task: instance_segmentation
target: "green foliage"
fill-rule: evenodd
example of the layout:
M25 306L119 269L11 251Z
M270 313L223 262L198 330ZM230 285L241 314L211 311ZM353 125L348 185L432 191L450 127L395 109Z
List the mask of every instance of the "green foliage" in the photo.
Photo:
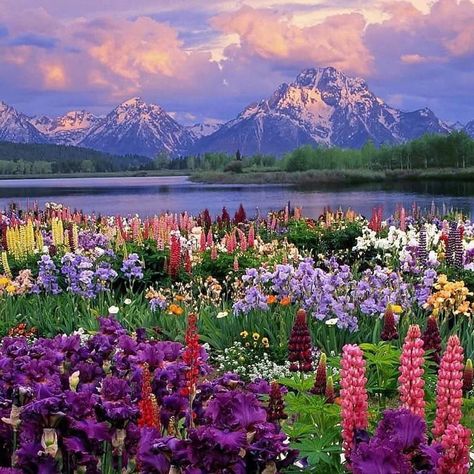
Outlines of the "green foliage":
M224 170L225 172L238 173L242 173L243 171L243 163L244 162L240 161L235 160L237 161L232 161L225 166Z
M103 172L137 170L147 168L150 162L149 158L135 155L117 156L85 148L61 145L12 143L8 142L0 142L0 174L11 175L70 173Z
M348 149L305 146L299 148L283 157L282 168L288 172L315 170L342 170L361 169L384 170L419 170L433 168L466 168L474 166L474 141L464 132L453 132L448 135L426 135L405 144L393 146L383 146L376 148L370 141L360 149Z
M325 229L319 226L310 225L307 221L299 220L294 220L289 223L286 236L289 242L294 244L301 250L305 250L310 251L314 254L326 254L330 252L336 253L340 251L346 251L348 254L356 244L356 239L362 234L362 227L360 223L356 222L346 222L342 228L332 227Z

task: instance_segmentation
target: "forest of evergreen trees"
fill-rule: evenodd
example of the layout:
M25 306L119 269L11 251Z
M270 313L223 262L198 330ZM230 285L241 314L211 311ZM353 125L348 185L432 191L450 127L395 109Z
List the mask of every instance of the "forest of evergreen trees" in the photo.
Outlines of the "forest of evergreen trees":
M73 173L104 172L139 170L150 166L151 159L140 156L116 156L85 148L58 145L42 144L27 144L4 142L0 142L0 175L19 175L42 174Z

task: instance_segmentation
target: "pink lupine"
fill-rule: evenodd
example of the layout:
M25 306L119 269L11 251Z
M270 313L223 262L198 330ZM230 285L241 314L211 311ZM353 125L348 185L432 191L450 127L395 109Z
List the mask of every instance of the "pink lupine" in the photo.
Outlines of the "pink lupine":
M248 246L247 239L245 233L242 231L239 232L240 243L240 247L243 252L244 252L247 250Z
M368 424L368 398L366 388L365 363L362 350L357 345L347 344L343 348L340 373L341 381L341 389L340 393L341 403L342 428L343 448L346 458L350 463L350 457L354 444L354 438L355 430L360 429L366 429Z
M408 409L413 413L423 418L425 405L424 396L424 382L423 377L424 371L423 367L424 361L424 356L423 341L421 338L421 331L418 325L410 325L408 332L404 342L400 359L400 375L398 380L399 386L400 399L403 407Z
M211 260L216 260L218 256L217 248L214 244L211 249Z
M441 443L443 450L443 454L439 461L438 461L436 473L439 474L467 474L469 471L469 453L471 437L471 431L460 424L449 424L441 438Z
M249 230L248 237L248 246L250 247L254 247L255 235L255 230L253 225L251 225Z
M457 336L451 336L448 341L447 347L441 360L438 376L438 380L436 390L436 415L433 430L433 435L440 440L449 424L457 425L460 421L462 416L461 406L462 402L463 374L463 349Z
M210 229L207 235L207 245L208 247L212 247L214 243L213 235L211 230Z
M405 231L406 229L406 212L404 207L403 206L400 210L400 230Z
M233 269L234 271L238 271L239 269L239 264L237 256L234 257L233 265Z
M206 235L204 231L202 231L200 235L200 251L203 252L206 250Z

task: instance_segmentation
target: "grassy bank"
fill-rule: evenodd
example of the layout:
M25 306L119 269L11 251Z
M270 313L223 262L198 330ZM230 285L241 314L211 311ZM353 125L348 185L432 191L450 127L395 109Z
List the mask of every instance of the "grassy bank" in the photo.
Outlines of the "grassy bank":
M169 170L166 169L162 170L151 170L129 171L104 172L78 173L68 173L46 174L36 174L14 175L10 175L0 174L0 179L12 180L17 179L47 179L70 178L87 178L120 177L149 177L172 176L185 176L190 174L190 170Z
M311 170L299 172L275 171L246 171L242 173L218 172L210 172L210 171L194 173L190 178L193 182L228 184L289 184L300 185L325 184L350 184L400 180L412 181L440 179L445 180L459 179L466 180L474 179L474 167L469 168L447 168L423 170L395 170L377 171L364 169L358 170Z

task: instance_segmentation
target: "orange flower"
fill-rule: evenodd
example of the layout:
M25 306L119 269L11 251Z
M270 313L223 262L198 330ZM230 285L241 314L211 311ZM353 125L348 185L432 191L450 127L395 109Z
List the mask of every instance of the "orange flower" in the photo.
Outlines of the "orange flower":
M282 298L280 302L280 305L284 306L288 306L291 302L291 300L289 296L285 296L287 297Z
M184 301L185 297L181 295L177 295L176 297L175 295L175 300L178 301Z
M178 316L183 314L183 308L178 305L174 304L171 304L168 309L171 314L178 315Z
M270 295L268 296L267 297L267 304L272 304L276 303L277 299L275 295Z

